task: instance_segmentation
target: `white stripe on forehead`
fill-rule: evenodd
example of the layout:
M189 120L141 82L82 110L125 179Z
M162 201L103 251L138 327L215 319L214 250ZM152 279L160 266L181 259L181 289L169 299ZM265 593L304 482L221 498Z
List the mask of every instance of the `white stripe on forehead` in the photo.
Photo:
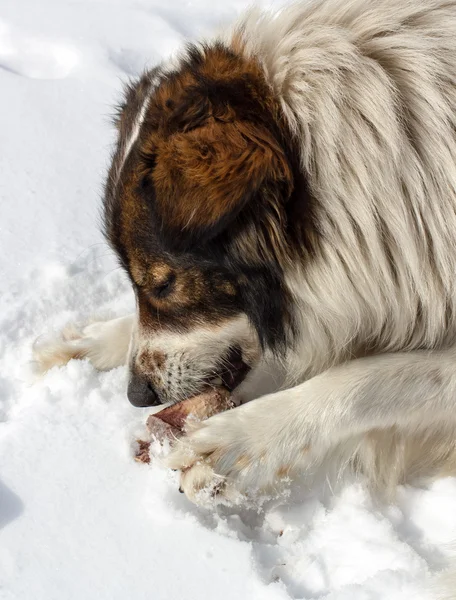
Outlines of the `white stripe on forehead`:
M161 78L168 73L178 70L181 64L183 56L182 52L177 52L167 60L166 66L162 65L154 75L150 77L149 84L144 100L138 109L130 132L127 138L122 145L122 149L116 170L115 186L118 182L123 168L135 143L138 139L141 127L144 121L151 97Z
M156 76L151 78L150 83L143 101L137 112L129 135L123 144L122 153L117 167L116 180L116 186L119 181L122 170L139 135L140 130L145 118L147 110L149 106L150 99L158 81L158 77Z
M122 153L117 169L116 185L120 177L121 172L130 153L139 135L141 127L144 121L151 97L161 78L165 75L174 71L178 71L186 54L179 51L169 57L165 65L161 65L150 78L148 88L143 102L138 109L134 122L129 135L123 144Z
M145 98L138 111L136 116L130 133L123 146L123 152L119 162L117 173L117 182L121 173L121 172L134 144L138 138L141 126L144 121L152 93L156 83L156 78L153 78L150 83Z

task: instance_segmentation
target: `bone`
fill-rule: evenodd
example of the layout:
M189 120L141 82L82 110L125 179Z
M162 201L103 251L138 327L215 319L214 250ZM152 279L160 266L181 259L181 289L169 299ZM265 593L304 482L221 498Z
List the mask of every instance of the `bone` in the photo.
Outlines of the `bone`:
M184 434L187 427L193 423L201 422L219 413L234 407L230 394L225 388L214 388L175 404L149 416L146 423L147 428L151 436L162 444L167 440L171 443ZM150 442L137 439L137 449L135 460L146 463L150 462Z
M198 395L168 407L150 417L148 421L154 417L171 426L181 432L185 431L185 426L191 422L203 421L214 415L233 407L234 405L227 390L223 388L215 388L204 392Z

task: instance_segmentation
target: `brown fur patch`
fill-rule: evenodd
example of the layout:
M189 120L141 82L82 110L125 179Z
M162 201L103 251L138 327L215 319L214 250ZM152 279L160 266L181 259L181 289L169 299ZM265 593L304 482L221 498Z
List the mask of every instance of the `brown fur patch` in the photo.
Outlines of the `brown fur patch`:
M172 268L167 264L163 262L158 261L153 263L151 267L151 274L155 285L161 285L167 281L173 273Z
M180 72L164 80L151 102L147 118L149 132L142 146L142 155L146 157L143 176L151 178L155 191L155 209L164 225L176 231L211 228L230 216L234 216L265 183L284 186L291 191L292 185L291 169L277 134L280 129L277 125L279 111L258 64L252 59L247 59L224 48L216 46L204 50L200 58L189 62Z
M243 469L249 467L251 463L251 458L247 455L242 455L237 459L236 464L236 468Z
M278 469L276 474L279 479L283 478L288 476L291 469L291 466L289 465L283 465Z
M202 229L213 226L225 216L239 209L254 191L258 190L264 180L284 181L289 173L285 158L268 132L257 126L243 122L223 123L212 121L207 126L188 133L178 134L157 149L157 165L152 177L157 190L157 204L159 212L166 223L174 229Z
M227 281L221 281L221 282L217 284L217 288L221 291L228 295L233 296L235 296L237 292L235 287L231 282Z
M142 263L138 261L134 256L130 263L130 273L133 279L138 285L142 285L146 282L147 272L145 268Z
M154 351L152 355L152 358L157 368L160 369L162 368L166 360L166 357L164 353L159 351Z

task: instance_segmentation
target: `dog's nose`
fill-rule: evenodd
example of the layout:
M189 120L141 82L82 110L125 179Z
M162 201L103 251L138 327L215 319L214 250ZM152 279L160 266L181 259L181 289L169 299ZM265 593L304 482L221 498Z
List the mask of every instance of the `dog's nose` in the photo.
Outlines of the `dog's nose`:
M157 406L161 404L159 396L150 383L144 378L136 374L130 374L130 380L128 386L127 396L131 404L136 407L140 407Z

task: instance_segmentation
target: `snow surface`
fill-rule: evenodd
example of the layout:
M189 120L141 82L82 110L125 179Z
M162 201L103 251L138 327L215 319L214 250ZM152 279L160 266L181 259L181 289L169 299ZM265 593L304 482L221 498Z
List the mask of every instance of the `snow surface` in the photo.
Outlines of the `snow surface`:
M28 370L32 341L40 334L57 330L69 322L123 315L133 307L133 295L98 231L101 186L114 136L108 119L123 81L175 50L184 38L201 35L222 20L234 17L244 6L244 1L174 0L0 0L0 600L206 600L264 600L325 598L333 600L425 600L432 597L425 590L427 577L447 565L450 541L456 538L456 480L439 481L429 489L400 489L398 507L374 506L360 483L348 484L341 493L333 496L319 492L267 508L263 513L222 509L212 512L196 508L177 492L176 475L155 464L144 466L132 460L133 440L142 432L146 411L132 408L125 399L126 373L124 368L98 374L87 362L74 361L31 385Z

